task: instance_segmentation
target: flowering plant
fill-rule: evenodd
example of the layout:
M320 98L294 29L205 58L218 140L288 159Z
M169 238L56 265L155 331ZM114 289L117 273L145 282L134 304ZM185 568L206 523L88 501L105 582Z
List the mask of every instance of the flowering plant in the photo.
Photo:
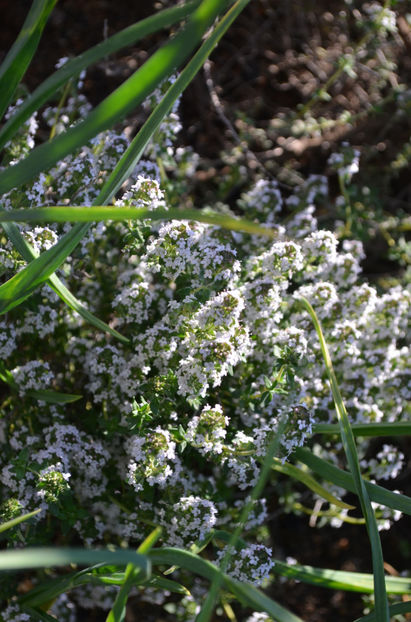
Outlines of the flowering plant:
M198 212L173 208L178 187L185 183L187 194L199 158L175 146L179 113L175 102L189 74L186 68L176 79L170 78L146 99L150 119L131 144L121 130L97 128L97 115L75 88L65 103L41 111L42 122L50 124L61 156L56 162L47 144L36 147L36 117L28 117L5 147L4 167L0 174L4 236L1 248L0 324L1 378L10 390L1 405L0 440L3 446L0 463L2 529L8 529L10 550L0 553L0 569L33 568L48 565L87 564L87 569L41 582L33 575L34 588L18 597L18 577L5 583L3 620L57 619L75 621L77 607L110 609L107 620L123 620L128 596L173 606L169 593L186 594L175 612L179 619L209 620L220 586L257 611L250 619L299 620L256 589L272 572L287 575L290 567L274 559L264 528L268 520L267 499L261 494L265 480L281 472L304 484L331 509L321 513L321 523L342 524L352 507L342 499L348 489L357 493L371 541L374 576L367 576L369 590L375 582L377 620L388 620L386 592L393 588L384 578L378 532L411 508L410 498L364 481L395 478L405 457L391 444L370 458L365 440L357 451L352 431L410 433L405 413L407 350L404 343L410 294L398 286L382 295L361 280L362 244L346 240L341 246L333 233L319 228L313 208L326 189L324 178L311 176L285 198L276 181L261 178L231 207L222 204ZM203 581L194 582L190 596L182 585L185 569L212 580L212 589L198 609L205 592ZM8 112L3 136L29 111L28 100L16 102ZM312 441L315 432L341 438L331 445ZM332 485L322 486L298 464L304 464ZM152 567L176 567L173 581ZM30 550L48 542L74 548ZM220 3L202 2L212 16ZM293 505L285 503L285 511L298 511L298 492ZM283 207L292 207L291 218L281 221ZM68 137L80 140L68 153ZM340 470L346 453L350 472ZM344 158L333 157L332 164L339 166ZM305 575L297 565L294 577ZM341 395L347 397L348 418ZM397 583L409 591L408 580ZM86 114L92 131L81 120ZM139 157L148 143L145 159Z

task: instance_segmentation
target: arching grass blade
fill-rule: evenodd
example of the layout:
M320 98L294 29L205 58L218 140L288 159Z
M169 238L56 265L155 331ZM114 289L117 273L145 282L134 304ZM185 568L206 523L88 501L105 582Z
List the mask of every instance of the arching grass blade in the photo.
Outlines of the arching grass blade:
M344 449L355 486L356 492L359 498L363 515L365 519L371 546L374 579L375 613L377 622L389 622L388 602L386 592L383 557L380 539L376 520L368 493L361 472L353 434L345 407L333 368L331 359L325 339L318 319L313 308L307 299L301 296L300 300L302 305L310 315L318 337L327 373L340 426L340 433Z
M151 571L150 561L148 557L129 550L119 549L114 551L108 550L92 550L72 548L46 547L42 548L30 548L0 551L0 571L4 570L11 571L33 568L41 568L59 566L65 566L71 564L87 565L99 563L121 565L132 563L137 567L148 577Z
M331 464L315 455L306 448L297 448L294 452L294 457L296 458L316 473L326 480L351 492L356 493L354 481L351 474ZM411 497L385 489L381 486L365 481L365 486L372 501L402 512L411 516Z
M21 30L17 38L0 67L0 119L2 118L13 97L16 88L24 75L29 64L37 48L43 30L49 16L57 1L58 0L34 0Z
M351 426L354 436L366 437L397 436L407 436L411 435L411 422L403 421L398 422L364 423L351 424ZM315 424L313 427L313 433L318 434L339 434L339 424Z

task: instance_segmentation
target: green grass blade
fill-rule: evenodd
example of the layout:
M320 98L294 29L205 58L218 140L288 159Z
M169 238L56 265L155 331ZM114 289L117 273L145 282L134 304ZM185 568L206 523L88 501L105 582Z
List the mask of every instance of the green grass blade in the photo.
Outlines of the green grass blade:
M45 622L55 622L56 618L52 616L41 610L39 610L31 608L24 608L25 613L29 614L30 616L30 620L34 621Z
M409 613L411 612L411 600L406 602L398 603L389 606L389 610L390 618L395 615L399 615ZM375 622L376 620L375 614L374 612L357 619L353 622Z
M185 220L189 219L224 227L228 229L263 235L269 237L275 237L275 232L259 226L254 223L221 215L203 214L195 209L177 210L153 210L134 208L128 208L97 206L99 207L73 207L35 208L31 210L13 210L13 213L4 211L0 213L0 221L19 220L22 216L21 212L32 221L31 214L38 215L43 219L48 215L56 221L65 222L69 219L86 223L77 226L63 236L56 245L44 252L0 287L0 314L5 313L17 306L31 295L39 285L52 276L55 272L77 245L89 228L90 217L107 220L142 219L160 220L169 219ZM72 296L64 286L56 285L54 280L53 285L68 298L67 294Z
M138 106L161 82L181 65L201 40L200 39L226 4L221 0L203 0L198 8L192 12L185 27L158 50L129 78L88 114L86 119L49 142L38 146L24 159L0 174L0 195L32 179L42 171L47 170L102 131L110 128Z
M39 509L20 516L10 520L1 524L0 525L0 533L4 532L29 519L38 514L41 510L42 509Z
M48 280L48 284L71 309L75 311L89 323L104 332L107 332L123 343L128 344L129 340L114 329L91 313L65 286L57 276L56 274L52 274ZM17 226L13 223L6 222L2 225L10 241L26 261L30 262L39 256L24 238Z
M400 422L376 423L365 423L351 424L351 426L354 436L366 437L397 436L407 436L411 435L411 422L402 421ZM313 427L313 433L318 434L339 434L339 424L315 424Z
M17 38L0 67L0 119L2 118L9 105L13 98L16 88L23 77L37 48L43 30L49 16L57 0L34 0L21 30Z
M340 500L321 485L308 473L292 464L286 462L284 463L280 460L274 457L272 468L276 471L299 481L314 492L319 496L335 506L345 509L354 509L355 507Z
M248 606L260 610L271 612L279 622L303 622L300 618L296 616L265 595L256 588L247 584L241 584L222 573L220 569L210 562L190 552L175 548L165 548L155 549L148 554L153 566L162 565L180 567L211 581L217 576L221 579L223 586L239 597Z
M103 206L55 206L40 208L10 210L0 212L0 222L4 223L13 222L46 222L63 223L67 222L84 223L108 221L122 222L126 220L133 220L150 219L154 221L161 220L192 220L233 230L256 235L260 235L274 239L277 235L276 231L261 226L256 223L243 219L230 217L223 214L204 212L194 209L159 209L151 210L147 208L121 207Z
M28 118L46 102L50 99L57 90L73 77L77 77L82 70L125 47L136 43L143 38L154 33L163 28L168 27L188 16L201 0L195 0L186 4L165 9L120 31L102 42L94 46L79 56L66 62L63 66L43 82L24 102L0 130L0 149L9 141Z
M138 582L137 580L141 574L141 569L137 567L132 563L129 563L126 568L125 572L124 581L112 607L106 618L106 622L123 622L125 619L128 596L131 588ZM158 527L153 530L138 548L138 553L143 554L148 553L160 537L162 529ZM141 582L146 580L148 576L142 576Z
M363 515L365 519L371 547L374 581L375 610L377 622L389 622L388 602L386 593L383 556L377 524L368 493L361 472L354 437L332 364L328 349L320 324L313 308L307 299L301 296L300 300L302 305L310 315L319 339L321 350L327 373L340 426L341 439L360 502Z
M294 457L307 466L313 471L328 481L349 491L355 493L356 491L354 481L351 474L341 469L314 455L307 449L303 448L299 448L294 451ZM393 492L371 482L365 481L365 485L371 500L380 504L402 512L411 516L411 497L398 493Z
M65 566L71 564L87 565L92 564L108 564L124 565L131 563L139 567L148 577L151 569L149 557L127 550L119 549L114 551L108 550L90 550L73 548L46 547L42 548L31 548L0 551L0 571L6 570L11 571L33 568L42 568L58 566Z
M297 564L289 565L275 559L275 565L273 569L274 574L329 589L365 593L373 593L373 574L333 570ZM400 577L386 577L386 582L387 592L391 594L411 594L411 579Z

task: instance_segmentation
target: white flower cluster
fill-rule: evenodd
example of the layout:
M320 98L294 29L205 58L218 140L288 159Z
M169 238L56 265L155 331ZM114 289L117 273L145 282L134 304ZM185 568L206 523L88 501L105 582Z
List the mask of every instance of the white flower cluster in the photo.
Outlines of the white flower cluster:
M399 286L382 293L360 280L361 243L339 242L333 233L319 229L312 202L326 193L324 177L312 177L284 201L276 183L262 179L239 199L237 211L276 233L275 241L261 236L227 232L209 225L175 220L160 225L123 223L91 228L89 237L64 265L64 280L71 291L89 303L96 314L129 338L128 345L85 326L44 288L0 321L0 352L4 369L11 371L19 402L12 396L0 406L0 451L1 507L5 517L10 508L43 509L30 529L31 542L41 541L43 528L74 535L88 545L137 545L157 523L163 527L163 543L187 547L204 539L214 527L233 530L260 472L260 465L270 442L284 426L278 453L284 460L308 440L316 421L333 423L336 419L317 336L310 320L298 302L302 295L309 299L320 317L349 415L353 422L387 422L405 419L404 405L409 398L409 350L405 343L411 295ZM93 141L46 176L5 199L7 204L91 202L127 142L124 136L108 132ZM176 196L172 181L162 189L155 164L141 163L116 203L153 209L167 206L168 196ZM260 583L272 568L271 550L259 543L237 552L230 572L237 578ZM362 457L362 468L370 479L385 479L399 474L404 458L394 447L384 446L378 455ZM52 406L32 398L30 391L61 388L66 393L83 395L83 401ZM52 244L65 228L36 228L23 234L40 251ZM255 504L244 528L249 539L268 516L264 500ZM12 275L17 260L7 242L0 250L4 279ZM342 447L331 454L319 447L317 454L339 465ZM284 206L291 214L282 225L274 223ZM66 123L77 122L72 108ZM385 524L397 516L380 515ZM164 138L167 158L174 158ZM225 205L222 212L235 216ZM52 517L46 527L45 514Z
M256 585L260 585L269 575L274 565L272 558L272 550L261 544L255 544L242 548L238 551L231 549L231 556L227 570L227 573L237 580L243 582L250 582ZM220 550L216 558L218 562L223 559L229 547Z

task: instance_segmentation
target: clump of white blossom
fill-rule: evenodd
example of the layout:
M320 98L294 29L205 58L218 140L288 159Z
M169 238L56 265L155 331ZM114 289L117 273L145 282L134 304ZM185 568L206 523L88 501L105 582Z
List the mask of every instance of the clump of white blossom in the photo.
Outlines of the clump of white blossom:
M315 330L299 303L300 296L310 299L322 323L338 380L352 422L390 422L405 419L404 405L409 398L409 350L405 341L410 305L410 293L398 286L381 293L361 280L362 243L346 241L341 244L333 233L320 229L314 216L315 200L326 193L326 179L315 175L285 197L275 182L261 179L240 198L235 211L220 205L223 212L243 216L275 231L275 239L229 231L196 222L172 220L152 225L149 220L94 226L60 271L68 288L95 312L129 339L128 346L85 324L45 286L0 320L1 369L11 372L11 399L3 401L0 412L0 514L3 519L39 508L43 511L33 521L18 528L29 544L41 543L44 532L67 544L82 541L88 546L116 545L136 547L155 525L162 525L164 544L189 547L204 540L213 529L233 530L258 478L266 448L282 426L278 455L285 462L296 448L308 443L315 423L337 421ZM128 143L126 135L110 131L98 136L47 173L2 198L6 210L24 205L90 204ZM146 161L140 162L115 204L166 209L178 190L180 155L172 140L178 128L177 108L160 131ZM254 505L244 529L250 543L234 555L228 572L237 579L260 583L269 574L273 564L271 548L253 541L255 533L268 515L264 499ZM377 455L362 458L362 467L370 479L382 480L398 475L405 457L394 447L385 445ZM46 109L44 119L59 132L77 122L88 102L70 97L55 121L56 109ZM49 248L70 227L52 225L21 228L25 238L38 252ZM36 121L32 119L8 150L6 160L10 165L23 157L34 144ZM0 248L2 281L24 264L6 239ZM45 389L83 396L81 402L53 405L34 398L30 392ZM90 602L110 607L116 590L78 590L77 602L84 608ZM354 150L349 159L333 157L330 163L345 176L355 174L359 155ZM164 156L170 179L161 184L155 159ZM328 454L320 448L318 454L340 465L342 449ZM25 620L12 603L7 610L7 620ZM382 515L384 526L398 516ZM249 621L269 619L256 613ZM284 208L290 217L281 220Z

